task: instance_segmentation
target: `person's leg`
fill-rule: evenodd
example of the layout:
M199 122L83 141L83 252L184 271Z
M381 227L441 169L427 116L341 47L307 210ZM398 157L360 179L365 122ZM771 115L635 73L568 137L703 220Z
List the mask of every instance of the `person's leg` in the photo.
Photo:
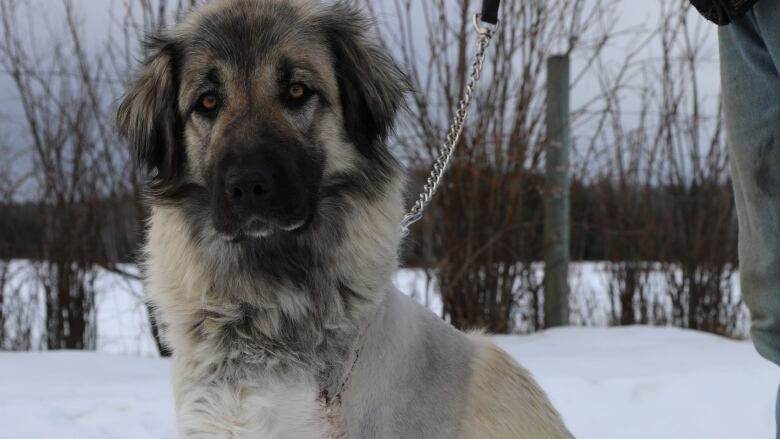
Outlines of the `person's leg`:
M720 28L720 49L723 98L727 136L732 166L732 173L739 224L739 251L742 294L752 314L752 338L759 354L780 365L780 1L763 0L745 16L728 26ZM780 399L777 408L777 418L780 423Z
M751 332L754 344L761 355L780 365L780 2L763 0L744 17L728 26L720 28L720 48L723 97L726 127L732 165L732 172L739 224L739 250L742 293L753 319ZM780 389L776 411L778 426L780 426ZM776 438L780 439L780 427Z

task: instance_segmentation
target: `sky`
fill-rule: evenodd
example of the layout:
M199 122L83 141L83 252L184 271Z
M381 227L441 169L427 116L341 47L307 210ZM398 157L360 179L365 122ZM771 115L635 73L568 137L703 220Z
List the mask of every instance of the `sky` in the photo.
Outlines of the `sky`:
M83 33L87 51L97 52L110 33L117 31L116 11L121 10L125 2L138 0L70 0L74 3L78 12L78 19L83 26ZM27 28L28 44L34 45L39 49L46 47L47 42L65 37L62 0L17 0L29 5L32 12L20 25ZM24 125L18 96L9 77L0 71L0 101L2 105L0 112L0 145L15 150L24 149ZM709 99L713 113L716 107L719 87L717 39L715 26L696 16L691 18L697 27L696 34L706 43L699 75L702 93ZM661 0L640 1L636 0L617 0L617 10L611 11L617 18L615 29L619 32L632 29L655 29L659 24ZM637 43L636 38L620 37L613 41L604 55L607 64L613 63L616 67L629 53L636 51ZM590 99L598 88L594 78L585 76L572 90L572 108L576 108ZM383 11L379 16L380 25L392 29L396 16L390 4L392 0L374 0ZM641 49L639 58L651 63L660 54L659 44L651 44ZM582 61L574 59L572 68L575 73L582 68ZM26 166L23 159L13 166L17 172ZM631 110L632 102L626 102L623 107ZM479 8L475 0L475 11Z
M106 36L115 28L116 21L112 18L125 2L134 0L70 0L75 4L87 38L88 49L98 50ZM619 0L616 14L619 18L615 27L619 30L638 28L650 29L658 26L660 0L639 1L635 0ZM36 17L30 19L31 33L39 34L39 39L44 40L49 37L56 37L64 32L61 21L63 15L62 0L22 0L22 2L30 4L35 11ZM701 26L701 33L707 41L705 56L710 62L702 74L705 89L718 89L716 27L705 21L697 19ZM627 51L633 48L627 39L614 43L606 56L617 60L622 59ZM381 6L387 5L380 17L384 24L391 23L397 18L390 5L392 0L373 0ZM8 88L9 84L4 81L0 83L0 93L4 98L13 97L15 93ZM646 58L651 58L658 53L657 47L648 47ZM585 90L592 88L587 84L583 84L581 88ZM39 30L42 24L44 29Z

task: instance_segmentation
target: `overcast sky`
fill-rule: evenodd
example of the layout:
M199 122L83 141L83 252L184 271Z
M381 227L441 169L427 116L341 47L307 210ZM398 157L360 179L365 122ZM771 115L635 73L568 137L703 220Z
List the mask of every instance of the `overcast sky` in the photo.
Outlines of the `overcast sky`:
M77 7L79 18L83 25L87 50L98 51L116 22L111 17L113 11L117 12L127 0L72 0ZM42 47L53 38L65 38L62 0L19 0L33 6L34 12L29 19L20 24L29 30L30 43ZM698 28L698 33L706 43L703 62L698 73L701 85L702 94L710 96L711 108L715 111L719 86L718 74L716 27L697 17L691 18ZM20 146L20 133L23 128L17 95L8 77L0 72L0 101L3 105L0 115L0 144ZM617 30L642 28L650 30L658 27L660 13L659 8L660 0L620 0L619 9L614 13L618 16ZM613 42L605 56L606 61L614 60L616 64L625 58L627 52L635 50L636 40L626 38ZM597 87L592 78L587 78L572 89L572 104L574 108L592 96ZM640 58L650 60L656 59L660 51L658 43L644 48ZM392 23L395 19L393 8L389 7L378 18L383 24L393 28ZM393 0L374 0L378 3L388 4ZM578 65L575 59L573 69L577 71Z
M97 50L111 31L113 22L111 18L112 12L121 9L124 2L129 0L71 0L76 5L87 36L86 42L92 45L92 49ZM652 29L658 26L660 0L620 0L619 7L616 13L619 18L617 29L632 29L639 28ZM30 23L31 35L38 34L43 43L49 37L63 34L62 13L62 0L20 0L32 5L39 11ZM714 93L718 89L716 27L698 18L694 21L701 23L701 34L706 36L708 42L705 56L710 62L703 66L702 76L704 89L713 89ZM625 51L634 49L627 40L612 42L607 58L613 58L617 61L625 58ZM388 7L380 17L384 24L391 23L396 19L392 7ZM656 44L645 48L646 54L642 56L648 60L658 55L659 49ZM8 84L0 84L0 93L6 97L15 94L6 89ZM389 5L393 0L373 0L381 5L383 3ZM591 88L592 84L582 84L583 91Z

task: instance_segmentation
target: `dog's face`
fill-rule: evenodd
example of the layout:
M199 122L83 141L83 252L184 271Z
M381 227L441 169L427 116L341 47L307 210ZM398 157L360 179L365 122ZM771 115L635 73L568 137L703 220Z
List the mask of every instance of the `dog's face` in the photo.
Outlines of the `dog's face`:
M183 60L178 108L183 123L184 143L190 179L208 189L213 227L227 237L248 236L263 237L278 230L294 231L308 223L316 210L317 197L325 168L326 150L333 154L351 146L341 143L340 132L338 89L332 64L322 47L312 46L313 41L297 40L270 48L247 46L239 47L235 59L230 59L230 43L220 47L211 42L200 47ZM215 33L223 33L226 29L215 29Z
M133 147L137 161L151 174L149 193L153 203L174 205L186 210L202 233L211 232L230 242L259 239L272 235L301 233L324 213L321 204L345 191L365 190L366 180L380 181L396 164L383 145L395 114L403 99L404 80L388 54L366 38L367 22L357 11L343 3L327 6L309 0L215 0L176 28L155 37L147 47L151 54L119 110L118 125Z

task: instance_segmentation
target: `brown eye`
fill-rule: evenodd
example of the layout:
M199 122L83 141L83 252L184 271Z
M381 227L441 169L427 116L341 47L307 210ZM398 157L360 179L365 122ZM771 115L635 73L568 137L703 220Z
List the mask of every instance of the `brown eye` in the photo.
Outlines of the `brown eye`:
M207 94L201 98L200 104L201 110L208 112L215 110L218 106L219 100L216 95L212 94Z
M294 100L298 100L304 97L306 93L306 89L304 85L296 83L290 86L288 94L290 99Z

